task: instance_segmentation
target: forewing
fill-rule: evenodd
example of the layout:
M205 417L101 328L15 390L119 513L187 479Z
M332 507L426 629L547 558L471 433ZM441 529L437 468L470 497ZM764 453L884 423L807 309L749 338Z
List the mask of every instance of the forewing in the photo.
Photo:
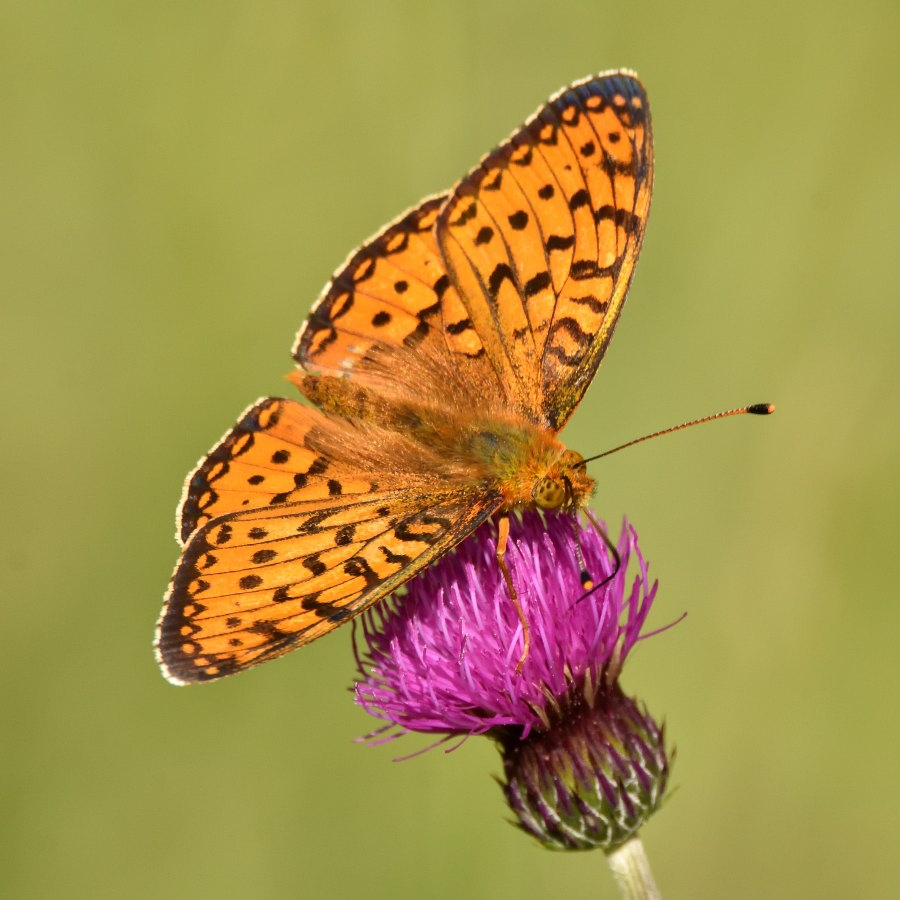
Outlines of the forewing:
M320 412L290 400L267 398L258 401L241 415L237 423L197 466L186 480L177 518L177 535L183 544L198 527L227 513L264 506L371 492L378 487L374 476L358 467L352 471L340 465L317 445L317 437L338 427Z
M340 376L390 392L405 384L414 392L421 392L421 374L438 367L442 378L450 377L459 382L478 383L479 389L505 399L503 388L486 358L479 335L468 326L468 312L447 274L435 241L433 227L446 196L431 197L393 222L351 254L326 287L297 336L292 355L301 368L309 374Z
M593 77L560 92L475 168L453 191L436 222L436 237L450 276L469 313L469 323L523 415L559 431L577 405L599 365L617 322L639 251L649 209L652 180L652 145L649 110L643 87L634 75L623 71Z
M176 685L209 681L246 669L311 641L357 615L462 540L502 504L500 498L488 496L416 494L396 490L362 497L342 497L277 506L225 515L200 528L188 542L172 580L157 630L157 656L166 677Z

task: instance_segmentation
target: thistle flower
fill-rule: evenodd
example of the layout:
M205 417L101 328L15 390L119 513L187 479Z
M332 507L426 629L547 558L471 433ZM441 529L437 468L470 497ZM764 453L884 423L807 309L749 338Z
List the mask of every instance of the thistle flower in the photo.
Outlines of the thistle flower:
M656 593L632 527L625 522L617 548L620 565L596 530L565 515L527 512L511 521L507 560L530 631L531 646L520 672L516 671L524 646L522 626L495 558L496 530L488 525L412 582L406 595L378 605L364 617L356 697L363 709L389 724L380 732L392 738L411 731L451 736L488 735L496 741L503 758L505 796L521 827L546 846L555 849L617 848L627 843L661 802L669 773L663 731L637 702L624 694L617 681L628 653L638 640ZM597 589L584 596L580 558ZM632 561L637 571L629 590L627 569Z

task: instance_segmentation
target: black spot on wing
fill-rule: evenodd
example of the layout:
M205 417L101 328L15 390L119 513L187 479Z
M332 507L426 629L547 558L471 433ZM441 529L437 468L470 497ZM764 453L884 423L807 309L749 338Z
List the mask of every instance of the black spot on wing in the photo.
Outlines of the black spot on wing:
M511 227L515 230L519 231L524 230L527 226L529 219L527 212L523 210L517 210L516 212L508 216L508 220Z
M418 518L398 523L394 528L394 534L399 540L425 543L430 546L437 542L445 531L451 527L451 520L443 517L433 516L423 516ZM426 525L440 525L441 531L414 531L416 524Z
M574 296L570 298L570 302L586 307L592 312L601 316L605 312L608 307L608 301L600 299L593 295L585 295L583 296Z
M406 554L393 553L389 548L381 544L378 549L383 555L387 563L404 566L412 561L412 557Z
M285 637L284 633L280 630L276 622L269 620L257 620L245 630L253 633L261 635L272 641L276 641Z
M335 538L335 544L339 546L344 546L349 544L353 541L356 526L353 523L342 526L336 533Z
M381 582L381 578L371 567L366 559L361 556L354 556L344 562L343 567L344 572L352 577L363 577L366 583L366 589L370 589Z
M629 210L621 208L617 209L609 204L605 204L594 211L594 218L596 222L607 220L614 221L617 226L622 228L628 233L638 233L641 226L641 221L634 213Z
M583 348L590 344L592 335L584 331L576 320L570 317L563 317L553 322L551 328L545 354L556 358L566 366L573 366L582 358ZM570 340L577 348L573 353L567 354L564 349L554 342L561 332L565 332Z
M315 534L320 532L322 523L327 519L330 514L329 510L322 510L311 515L299 525L295 529L298 534Z
M566 236L550 235L547 239L545 248L549 251L567 250L573 247L575 242L574 234Z
M324 573L327 569L326 564L321 561L318 554L313 554L303 559L302 565L311 572L313 576L318 576Z
M452 335L457 335L473 328L472 322L469 318L465 318L454 323L448 323L446 327L447 332Z
M432 287L432 289L437 296L439 300L442 299L444 295L451 285L449 277L445 272L437 279Z
M490 275L488 287L492 298L496 300L501 286L504 280L508 280L514 289L516 287L512 270L507 263L498 263Z
M537 274L526 282L523 289L524 296L528 298L537 294L550 286L551 282L550 272L544 271Z
M590 196L586 188L582 188L575 192L569 201L570 210L574 211L583 206L590 206Z
M617 259L612 265L604 267L599 266L596 260L579 260L573 261L570 270L570 278L576 281L608 276L615 274L621 264L621 260Z
M636 155L628 160L619 160L604 150L600 164L605 173L610 176L619 175L623 175L634 177L638 176L637 159Z
M494 235L494 230L488 226L483 226L476 235L474 242L477 246L481 246L490 242Z

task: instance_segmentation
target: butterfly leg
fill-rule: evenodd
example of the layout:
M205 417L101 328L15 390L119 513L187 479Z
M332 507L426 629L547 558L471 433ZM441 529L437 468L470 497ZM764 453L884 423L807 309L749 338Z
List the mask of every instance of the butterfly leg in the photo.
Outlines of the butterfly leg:
M515 670L516 674L520 674L530 651L530 629L516 592L505 558L509 532L509 514L501 514L498 521L498 535L496 557L505 581L510 598L514 605L523 630L523 651Z

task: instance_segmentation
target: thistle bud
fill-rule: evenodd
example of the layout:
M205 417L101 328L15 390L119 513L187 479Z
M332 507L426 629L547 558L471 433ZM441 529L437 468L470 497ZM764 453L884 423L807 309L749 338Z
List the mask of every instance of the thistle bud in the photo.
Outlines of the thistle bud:
M503 792L521 827L550 849L574 850L598 848L609 851L629 840L660 805L666 789L668 766L663 730L636 701L626 696L616 683L596 690L586 683L583 691L564 699L548 730L534 731L524 740L511 728L495 734L502 752L505 776Z

